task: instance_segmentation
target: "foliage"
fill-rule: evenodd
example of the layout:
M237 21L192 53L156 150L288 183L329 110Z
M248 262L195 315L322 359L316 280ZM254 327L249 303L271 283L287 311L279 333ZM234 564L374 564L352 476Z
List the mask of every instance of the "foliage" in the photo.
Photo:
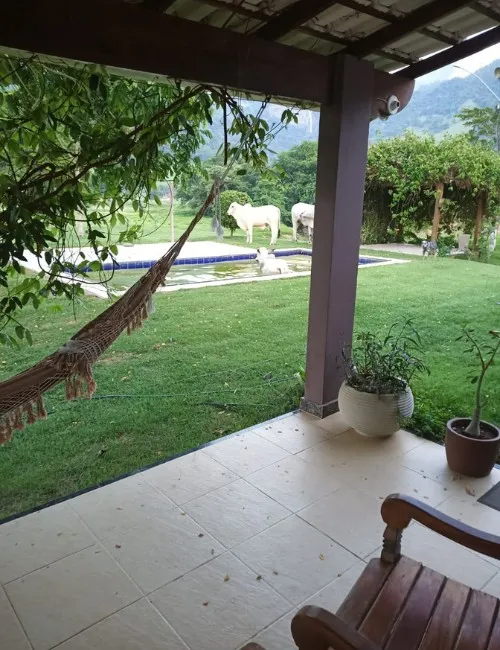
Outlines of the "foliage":
M353 345L343 351L346 375L346 384L362 392L381 394L395 394L404 392L414 375L428 371L422 360L423 352L420 337L413 324L413 320L407 319L392 324L385 336L380 336L369 331L362 332L355 334Z
M298 202L303 202L313 204L315 203L315 190L318 146L316 142L305 141L299 145L287 151L281 153L278 157L276 165L283 177L282 183L283 201L284 214L289 215L293 205Z
M477 193L483 190L486 194L486 213L490 214L496 209L500 196L500 156L464 135L447 137L438 143L432 136L421 137L409 132L401 137L378 142L369 148L366 183L367 206L370 211L370 229L371 233L383 230L382 225L376 229L377 216L383 225L396 241L404 241L410 233L417 232L431 223L435 200L435 187L438 182L444 183L444 195L442 205L442 229L451 234L460 224L465 231L472 231L475 216ZM390 197L387 209L380 211L369 206L383 206L386 195Z
M242 162L259 170L267 165L267 148L274 134L260 114L246 113L226 90L200 85L140 82L111 75L96 66L72 67L45 63L36 59L21 60L4 55L0 57L0 261L0 284L6 291L0 302L0 343L15 342L15 336L31 338L18 319L18 312L28 304L36 307L50 294L72 298L81 292L79 285L66 284L60 276L67 270L84 281L87 262L83 250L77 262L67 260L66 248L71 240L91 247L101 262L116 255L116 244L133 242L140 236L141 223L127 221L124 208L130 202L141 219L147 216L151 200L161 203L156 187L158 182L174 178L178 184L200 167L195 152L210 136L209 127L214 108L221 107L230 115L225 152L227 161L238 154ZM44 266L36 276L22 277L25 251L44 258ZM295 119L293 110L285 109L277 129ZM92 270L100 269L100 262L90 262ZM6 328L8 324L15 327L13 335Z
M481 393L484 379L487 372L493 364L496 355L500 347L500 331L490 330L489 334L493 342L479 341L475 334L475 330L471 328L464 328L462 334L455 340L460 341L465 341L468 347L464 352L472 354L479 360L480 370L479 375L474 372L469 376L470 382L476 385L474 407L471 420L465 431L470 436L476 438L481 438L481 432L480 427L483 402Z
M250 197L246 193L233 190L226 190L220 194L221 216L221 222L223 227L229 229L232 237L234 232L238 227L236 221L233 216L232 216L227 213L229 207L234 201L244 205L251 202Z
M465 108L460 111L457 116L464 124L467 128L469 136L472 141L483 143L500 154L500 111L499 107L485 107L481 108L475 107L473 108Z
M457 239L455 235L449 234L440 234L437 239L437 248L439 256L444 257L449 255L453 248L456 248L457 244Z

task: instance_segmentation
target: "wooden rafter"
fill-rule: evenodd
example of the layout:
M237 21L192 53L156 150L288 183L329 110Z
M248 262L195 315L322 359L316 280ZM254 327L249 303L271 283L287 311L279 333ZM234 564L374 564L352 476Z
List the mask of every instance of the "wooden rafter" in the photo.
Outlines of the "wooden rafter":
M500 25L469 39L465 40L458 44L436 54L411 65L403 70L402 73L406 77L414 79L434 71L440 68L453 63L493 45L500 43Z
M262 11L249 9L240 5L230 5L222 0L197 0L200 4L207 5L239 15L247 18L265 23L270 20L270 16ZM295 29L300 33L316 39L328 42L334 45L338 45L344 48L348 47L352 43L348 39L324 30L317 29L303 25ZM391 51L381 50L375 53L389 60L404 65L411 65L414 61L411 57L407 56L402 53ZM253 34L258 33L254 30Z
M413 11L397 21L382 28L370 35L362 39L348 48L349 53L359 57L363 57L373 53L374 50L382 48L391 44L410 33L416 31L445 16L455 12L464 6L470 4L470 0L433 0L433 1Z
M310 20L327 9L338 3L333 0L299 0L287 7L275 17L271 18L267 23L258 29L255 33L259 37L272 40L276 40Z
M401 17L396 15L388 10L381 10L374 6L363 4L357 0L340 0L339 4L345 7L350 8L357 12L374 17L389 23L396 23ZM451 35L445 34L440 31L434 30L427 27L416 30L421 34L438 41L452 46L460 41L456 38L452 37Z
M483 15L492 20L500 23L500 8L496 10L494 8L485 6L479 2L474 2L471 7L475 11Z

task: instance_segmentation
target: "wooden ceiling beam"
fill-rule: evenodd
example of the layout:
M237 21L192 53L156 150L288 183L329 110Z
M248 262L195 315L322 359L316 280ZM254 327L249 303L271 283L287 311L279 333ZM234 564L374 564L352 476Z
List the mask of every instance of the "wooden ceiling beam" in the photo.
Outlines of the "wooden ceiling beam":
M374 17L391 24L397 22L401 18L386 10L386 11L381 10L371 5L365 5L356 0L340 0L339 4L345 7L350 8L357 12ZM456 45L460 40L449 35L425 27L418 30L419 33L440 42L450 45Z
M366 56L375 50L388 46L403 37L412 32L417 31L433 22L459 10L462 7L470 4L472 0L434 0L431 2L422 6L401 18L397 21L382 28L370 35L360 40L348 48L348 53L361 58Z
M330 63L327 57L277 43L182 19L166 14L154 14L134 4L88 0L84 3L72 3L65 0L17 0L4 8L0 25L0 46L70 60L94 63L120 69L223 86L266 95L321 104L328 96Z
M434 71L442 67L456 62L464 58L500 42L500 26L499 26L468 39L454 46L413 64L401 71L401 74L410 79L414 79Z
M256 30L255 35L261 38L272 40L276 40L302 25L327 9L338 3L333 0L299 0L288 6L275 17L273 17L263 26Z

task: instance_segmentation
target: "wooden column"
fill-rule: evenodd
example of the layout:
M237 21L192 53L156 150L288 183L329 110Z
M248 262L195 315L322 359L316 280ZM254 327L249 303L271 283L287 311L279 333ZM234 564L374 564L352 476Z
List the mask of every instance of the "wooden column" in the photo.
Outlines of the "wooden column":
M477 248L481 231L484 215L485 202L484 199L484 190L479 190L477 197L477 203L475 223L474 230L473 238L474 248Z
M433 220L431 241L436 242L439 234L439 228L441 217L441 207L444 191L444 186L443 182L437 182L435 190L435 202Z
M369 126L374 78L372 64L349 56L339 56L333 61L331 95L330 103L322 105L320 115L314 233L314 247L312 261L305 395L301 407L319 417L325 417L336 410L338 391L343 379L342 348L352 340L365 179Z

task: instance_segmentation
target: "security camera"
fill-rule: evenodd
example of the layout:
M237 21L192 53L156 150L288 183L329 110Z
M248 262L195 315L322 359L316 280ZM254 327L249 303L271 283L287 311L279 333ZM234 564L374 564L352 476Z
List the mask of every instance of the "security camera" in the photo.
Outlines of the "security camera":
M396 95L392 95L387 98L388 99L378 98L378 100L382 106L379 109L379 118L382 120L387 120L390 116L394 115L399 111L400 107L400 101Z
M387 111L388 115L392 115L396 114L399 110L400 106L400 102L396 95L391 95L387 100L386 104L387 106Z

